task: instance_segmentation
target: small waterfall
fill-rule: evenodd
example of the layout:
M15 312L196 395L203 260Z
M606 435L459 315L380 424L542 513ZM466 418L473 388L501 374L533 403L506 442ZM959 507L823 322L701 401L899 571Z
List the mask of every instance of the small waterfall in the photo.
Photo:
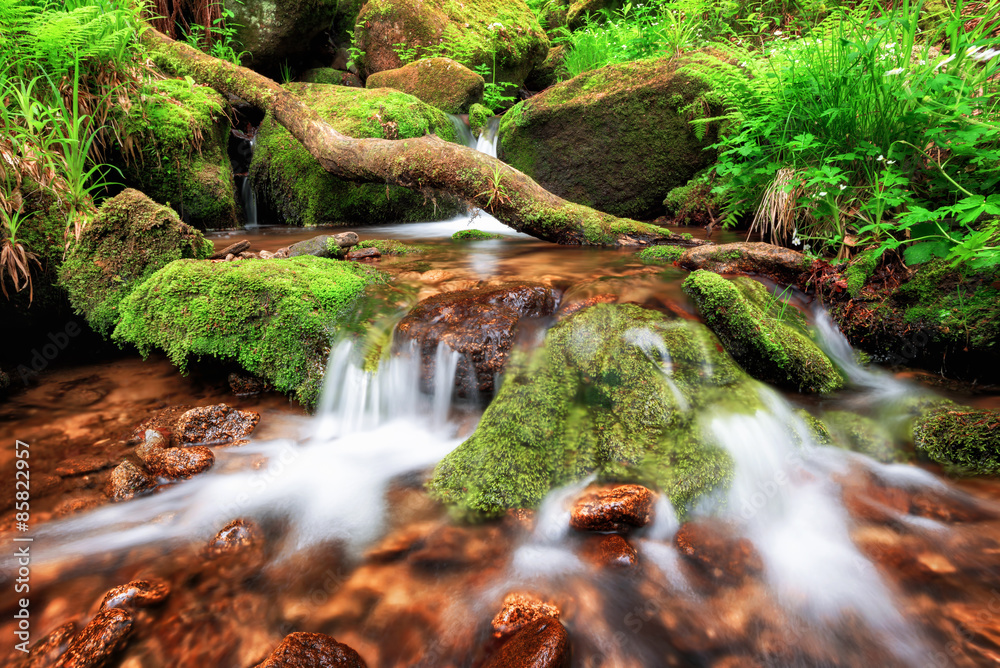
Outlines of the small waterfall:
M478 137L474 145L469 146L496 159L497 155L498 132L500 117L495 116L489 120L486 128Z
M241 199L246 219L245 228L255 228L259 227L256 195L248 172L244 178L241 190ZM255 148L255 138L251 137L249 141L250 160Z

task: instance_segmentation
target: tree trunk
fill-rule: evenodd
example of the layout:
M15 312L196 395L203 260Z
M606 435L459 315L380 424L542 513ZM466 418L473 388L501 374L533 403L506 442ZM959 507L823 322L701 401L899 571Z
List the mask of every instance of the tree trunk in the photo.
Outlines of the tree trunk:
M144 37L158 66L179 76L188 76L225 94L236 96L272 114L275 120L287 129L329 173L349 181L392 184L417 189L444 190L485 210L510 227L540 239L562 244L617 246L640 246L650 244L700 245L706 242L687 240L658 226L615 217L562 199L543 189L531 178L500 161L469 148L431 135L409 140L355 139L339 133L296 97L271 80L255 72L212 57L169 38L154 29L148 29Z

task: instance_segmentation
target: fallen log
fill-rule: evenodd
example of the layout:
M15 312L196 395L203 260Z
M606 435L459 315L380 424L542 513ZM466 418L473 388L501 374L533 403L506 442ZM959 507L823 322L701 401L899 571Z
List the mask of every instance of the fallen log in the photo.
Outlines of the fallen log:
M511 228L546 241L572 245L639 246L651 244L700 245L706 242L684 238L658 226L606 214L559 198L538 185L533 179L495 158L430 134L416 140L354 139L335 130L295 96L271 80L251 70L211 57L150 27L143 36L158 67L177 76L187 76L222 93L242 99L272 114L275 120L287 129L329 173L349 181L392 184L424 191L440 190L453 194L486 211Z

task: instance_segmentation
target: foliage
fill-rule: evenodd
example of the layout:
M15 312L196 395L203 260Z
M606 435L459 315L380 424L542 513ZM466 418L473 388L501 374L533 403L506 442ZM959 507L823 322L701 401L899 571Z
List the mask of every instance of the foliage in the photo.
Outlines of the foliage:
M231 8L224 6L222 2L214 2L202 2L206 7L204 23L192 23L182 30L184 40L190 45L214 57L239 65L243 56L249 53L243 50L236 36L241 25L235 22L235 13ZM231 4L242 4L242 0L230 0ZM285 74L284 67L281 74Z
M843 257L846 245L878 245L878 254L910 243L905 259L912 264L938 256L982 266L1000 262L997 246L998 222L986 217L1000 215L1000 195L992 194L1000 180L1000 98L996 97L1000 57L985 31L993 24L988 17L970 30L961 0L944 28L946 56L931 45L937 35L922 34L918 21L920 5L906 3L881 12L873 2L835 11L802 39L783 40L758 53L733 44L718 46L720 54L699 56L700 63L690 69L713 87L715 100L725 107L725 116L695 120L699 124L723 122L718 174L729 180L717 190L729 192L729 220L737 213L755 211L755 222L777 240L799 245L808 240ZM993 18L1000 14L1000 7L986 8Z

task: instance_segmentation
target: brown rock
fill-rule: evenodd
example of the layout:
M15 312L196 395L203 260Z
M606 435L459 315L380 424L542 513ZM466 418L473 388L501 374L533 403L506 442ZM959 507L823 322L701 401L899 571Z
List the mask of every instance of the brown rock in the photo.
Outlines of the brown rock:
M75 476L100 471L114 466L114 460L103 456L83 456L66 460L57 468L53 472L56 476L65 477ZM32 482L34 482L34 475Z
M631 568L637 564L637 552L622 536L614 534L603 537L593 537L584 549L586 556L594 563L600 566L615 568Z
M492 620L493 635L497 638L506 638L517 632L529 623L543 617L558 619L560 615L559 609L553 604L544 602L540 598L528 593L511 593L505 597L502 608Z
M146 607L160 603L166 598L170 591L169 586L165 583L154 583L144 580L135 580L123 585L118 586L108 591L102 600L100 607L100 611L116 608L130 610L140 607Z
M569 665L570 647L568 633L558 620L546 617L530 622L496 652L483 668L560 668Z
M209 256L210 260L229 259L227 256L232 255L237 255L249 249L251 245L248 240L241 240L230 245L216 252Z
M346 258L348 260L354 260L377 259L381 257L381 252L376 248L370 247L361 249L353 250L347 253Z
M31 649L25 661L20 664L20 668L48 668L65 652L77 631L76 622L70 621L58 627L39 640Z
M560 320L581 310L597 304L608 303L614 303L618 300L618 296L614 294L600 294L577 301L568 301L561 306L555 316Z
M192 409L191 405L177 405L162 410L152 417L142 421L132 432L128 440L130 444L140 443L146 439L146 431L151 429L157 431L168 439L172 438L178 420L183 414Z
M237 396L250 396L255 395L267 390L268 386L266 381L251 375L241 373L233 372L228 375L228 381L231 391Z
M211 449L205 446L195 446L184 448L166 448L158 451L158 456L148 464L152 473L163 477L173 479L189 478L210 469L214 464L215 457Z
M456 371L456 382L459 396L491 395L494 390L494 379L505 367L518 325L523 318L548 316L554 311L558 297L557 292L548 286L532 283L506 283L497 285L434 295L420 302L398 325L394 347L398 350L412 341L416 342L421 355L422 381L425 392L432 389L437 348L440 342L462 355Z
M333 638L324 634L297 632L288 635L265 660L254 668L367 668L366 664L356 651L344 644L338 642Z
M416 567L431 570L446 568L457 568L480 567L490 563L503 553L502 531L498 526L489 525L477 527L443 526L431 532L419 546L415 546L407 559Z
M259 529L254 523L243 519L236 519L227 524L223 529L219 531L206 548L207 554L212 557L239 552L257 543L260 537Z
M640 485L629 484L591 490L579 498L572 509L570 527L580 531L623 532L649 524L655 496L650 490Z
M348 231L332 235L332 239L340 248L344 249L352 247L359 243L359 238L356 232Z
M112 471L105 493L115 502L125 501L154 489L157 485L157 481L129 460L125 460Z
M763 563L753 544L746 538L733 536L732 528L720 521L707 519L683 524L674 537L674 544L688 563L695 567L699 574L713 582L721 584L737 584L747 577L760 573L763 569Z
M194 444L213 445L229 443L244 438L254 430L260 418L259 413L234 409L225 404L211 405L190 409L178 418L176 425L176 438L179 443L185 445Z
M118 607L100 611L88 625L73 639L66 651L55 664L55 668L98 668L106 665L115 653L124 647L133 625L133 617L130 611Z
M66 499L62 501L53 509L53 518L61 518L100 506L106 502L104 498L99 496L80 496Z

